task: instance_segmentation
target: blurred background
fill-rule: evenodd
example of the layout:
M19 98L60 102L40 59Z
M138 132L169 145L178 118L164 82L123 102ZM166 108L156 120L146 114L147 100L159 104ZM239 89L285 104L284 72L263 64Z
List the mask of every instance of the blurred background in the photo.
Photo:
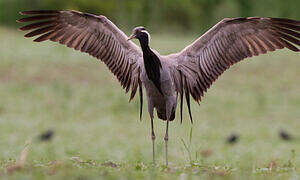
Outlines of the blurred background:
M69 1L53 0L0 0L0 24L16 26L15 21L19 16L16 12L23 10L36 9L59 9L57 10L72 9L97 14L101 14L106 16L120 26L131 29L133 26L142 25L151 28L152 31L161 31L161 28L168 28L172 27L184 31L189 30L198 31L210 27L218 21L225 17L267 16L270 17L285 17L297 19L300 15L299 6L300 8L300 1L296 0L266 0L262 1L258 0L125 0L73 0Z
M121 170L111 171L101 174L118 178L145 177L149 174L147 170L139 171L152 161L152 154L150 134L150 124L146 103L144 103L143 121L139 123L139 101L136 97L131 104L127 103L130 95L126 95L117 81L103 63L85 54L52 42L35 43L23 37L24 33L17 31L16 19L20 18L19 11L37 9L72 9L106 16L128 35L135 26L144 25L151 34L151 47L163 54L177 52L192 42L213 25L225 17L252 16L282 17L300 20L300 0L143 0L9 0L0 0L0 169L4 169L17 161L27 141L32 141L26 164L27 170L14 174L19 177L39 178L48 175L53 163L60 162L62 170L56 175L64 179L70 175L78 175L78 177L99 177L99 167L103 162L110 161L122 166ZM170 167L185 167L177 171L184 171L191 166L190 162L198 163L197 167L205 169L201 171L192 171L195 176L210 177L214 174L231 174L241 180L258 174L279 175L283 178L299 177L300 154L300 84L300 61L299 54L286 50L281 50L243 61L226 71L207 92L200 106L193 102L192 109L195 124L190 124L186 108L184 112L184 123L180 124L179 111L175 120L170 126ZM164 162L164 144L165 122L156 119L155 124L157 139L157 161L161 166ZM171 177L179 175L175 173L161 177Z

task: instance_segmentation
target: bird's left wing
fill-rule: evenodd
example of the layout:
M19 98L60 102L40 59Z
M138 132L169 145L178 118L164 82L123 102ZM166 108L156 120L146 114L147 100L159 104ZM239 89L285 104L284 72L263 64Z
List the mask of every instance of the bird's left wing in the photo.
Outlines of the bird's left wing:
M295 45L300 46L300 21L277 18L267 18L251 17L249 18L227 18L221 21L194 42L179 53L166 56L169 58L172 69L172 76L174 80L176 91L180 93L181 97L181 108L182 106L183 94L185 94L190 116L191 118L189 97L190 95L199 103L203 95L215 80L227 69L232 65L248 57L257 56L260 54L264 54L268 51L274 51L285 47L293 51L300 51Z
M38 42L49 40L63 44L70 48L74 48L75 50L79 50L99 59L105 63L110 70L118 79L124 89L126 89L126 94L131 88L131 94L130 101L135 95L138 87L141 83L139 78L141 64L143 63L141 50L132 42L127 40L128 37L120 30L108 19L103 15L98 16L91 14L72 11L38 10L40 11L24 11L19 13L22 15L31 15L29 16L18 20L18 22L29 22L31 23L20 28L21 31L33 30L24 36L27 37L40 36L33 41Z

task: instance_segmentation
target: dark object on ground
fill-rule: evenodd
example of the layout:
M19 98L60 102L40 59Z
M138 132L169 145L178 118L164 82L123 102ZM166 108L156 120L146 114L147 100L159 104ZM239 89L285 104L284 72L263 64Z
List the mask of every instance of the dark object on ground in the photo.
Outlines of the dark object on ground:
M227 143L232 144L236 143L238 141L239 137L237 134L233 134L228 137L227 138L226 142L227 140Z
M155 108L158 118L166 121L165 145L166 155L166 166L168 166L168 132L169 122L174 120L177 103L178 98L180 102L180 114L182 119L183 99L185 98L191 122L193 123L190 106L190 96L199 103L207 90L225 70L244 59L280 49L287 48L298 53L300 44L300 21L280 18L262 18L258 17L240 18L225 18L191 44L178 53L172 54L165 56L150 48L149 44L150 36L146 29L140 26L133 29L133 33L128 37L114 24L107 18L102 15L97 16L92 14L73 11L39 10L37 11L22 11L21 15L30 15L17 21L29 23L19 29L23 31L31 31L24 36L31 37L37 36L34 42L40 42L48 40L62 44L88 54L104 62L110 70L117 78L127 93L131 90L130 100L132 100L137 92L139 92L141 105L140 108L140 119L142 115L143 93L143 87L145 88L148 102L148 110L151 120L151 133L153 157L153 162L155 158L154 149L155 135L153 126L154 110ZM139 40L141 48L129 40L135 38ZM238 138L233 138L233 143Z
M287 140L288 141L292 139L291 135L286 132L287 131L281 130L280 129L279 135L282 140Z
M116 168L118 168L118 165L116 163L109 161L108 161L104 163L103 162L102 166Z
M39 140L42 141L48 141L52 140L54 133L54 131L52 130L47 130L47 131L43 133L39 136Z

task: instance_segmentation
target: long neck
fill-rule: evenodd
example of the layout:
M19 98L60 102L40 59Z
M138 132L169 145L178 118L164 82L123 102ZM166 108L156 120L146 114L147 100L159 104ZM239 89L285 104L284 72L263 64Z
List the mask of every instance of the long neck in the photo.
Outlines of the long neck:
M157 56L150 48L148 42L149 44L149 41L147 37L143 38L139 38L140 43L143 53L144 66L145 66L146 73L148 77L154 84L157 88L160 93L162 94L162 92L160 82L160 68L162 67L160 59Z
M143 37L139 38L139 40L142 50L144 54L150 52L151 50L149 46L149 41L147 37Z
M148 64L149 68L151 67L149 65L152 64L152 66L155 65L159 64L160 67L161 65L160 61L159 59L151 49L150 50L149 44L149 40L147 36L143 36L138 39L140 43L142 49L144 62L145 66L147 66Z

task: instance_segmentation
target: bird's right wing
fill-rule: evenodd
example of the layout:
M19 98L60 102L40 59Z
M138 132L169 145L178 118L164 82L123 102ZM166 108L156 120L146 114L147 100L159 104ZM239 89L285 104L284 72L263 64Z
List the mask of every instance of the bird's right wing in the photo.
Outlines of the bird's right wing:
M23 15L31 15L29 16L18 20L18 22L29 22L31 23L20 28L21 31L34 30L24 36L27 37L40 36L33 41L38 42L49 40L63 44L70 48L74 48L75 50L79 50L99 59L105 63L110 70L118 79L124 89L126 89L126 94L131 89L130 101L135 96L138 86L141 85L140 78L140 68L143 62L142 59L142 53L138 46L132 42L127 40L128 37L120 30L108 19L104 16L98 16L86 13L82 13L77 11L64 11L42 10L38 11L26 11L19 13Z

